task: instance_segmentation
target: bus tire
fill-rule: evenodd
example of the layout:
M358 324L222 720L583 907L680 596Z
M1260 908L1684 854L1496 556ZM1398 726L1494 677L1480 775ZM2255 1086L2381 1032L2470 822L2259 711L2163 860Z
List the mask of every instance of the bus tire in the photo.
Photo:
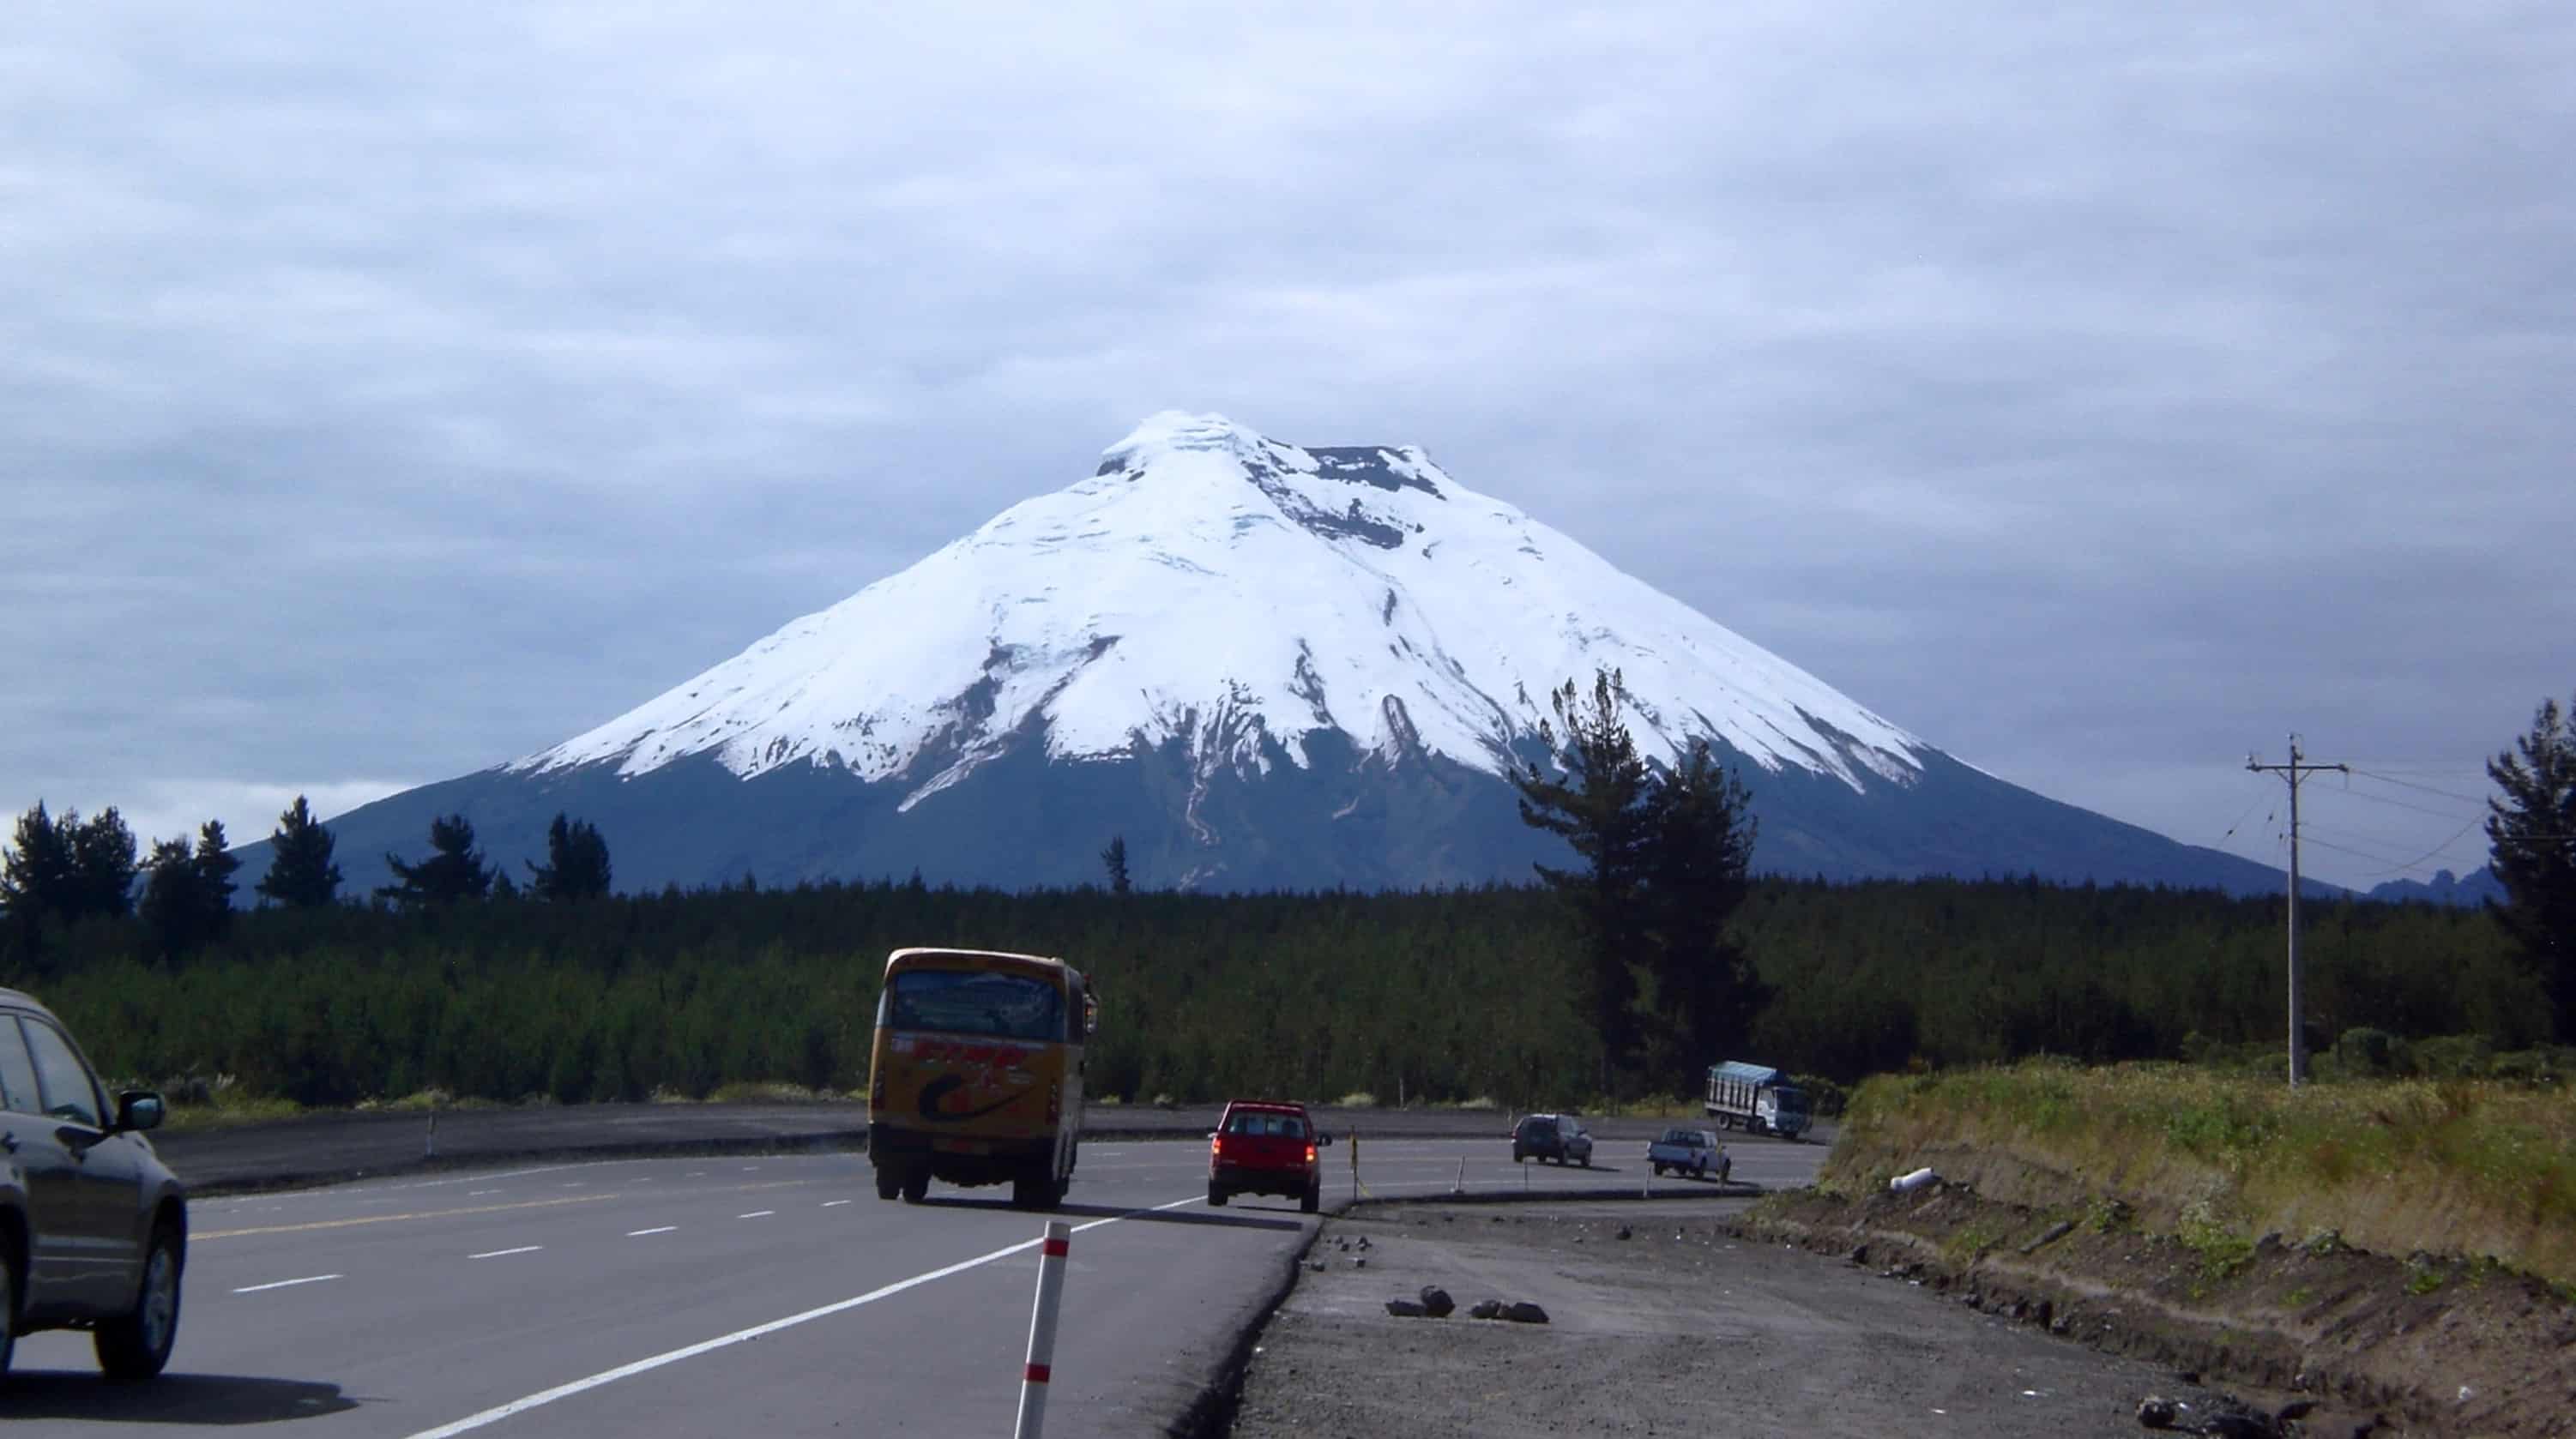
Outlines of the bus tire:
M930 1176L926 1166L909 1170L902 1176L901 1197L906 1203L919 1204L925 1200Z
M901 1190L901 1175L890 1166L880 1165L875 1170L875 1185L877 1196L881 1201L894 1201L899 1197Z

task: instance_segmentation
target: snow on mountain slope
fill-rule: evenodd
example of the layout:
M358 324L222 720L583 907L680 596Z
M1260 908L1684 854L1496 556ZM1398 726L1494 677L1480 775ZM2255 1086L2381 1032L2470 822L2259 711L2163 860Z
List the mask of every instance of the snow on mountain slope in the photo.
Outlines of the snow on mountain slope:
M1928 746L1786 662L1624 573L1516 508L1465 489L1415 448L1298 448L1266 439L1219 416L1164 412L1145 421L1081 484L1016 505L956 542L594 730L507 767L534 773L611 763L630 777L706 751L743 778L796 763L913 785L904 807L958 781L1035 732L1054 761L1101 761L1181 740L1202 770L1265 768L1272 749L1305 766L1308 737L1333 728L1394 764L1419 749L1497 775L1547 715L1551 689L1608 667L1623 672L1632 729L1648 754L1670 759L1696 738L1720 739L1766 770L1797 766L1863 789L1865 774L1910 783Z

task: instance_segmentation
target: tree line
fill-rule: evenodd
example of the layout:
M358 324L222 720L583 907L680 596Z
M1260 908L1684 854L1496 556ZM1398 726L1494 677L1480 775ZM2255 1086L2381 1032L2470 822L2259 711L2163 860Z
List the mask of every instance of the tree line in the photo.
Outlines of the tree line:
M234 1075L249 1090L320 1104L436 1089L498 1100L699 1097L726 1083L775 1080L846 1092L863 1084L879 965L893 947L934 942L1061 954L1093 974L1104 1009L1092 1070L1095 1093L1136 1100L1265 1091L1549 1106L1625 1091L1689 1092L1707 1062L1743 1057L1829 1078L2056 1054L2091 1060L2179 1058L2274 1045L2283 1008L2282 900L2136 887L1949 880L1832 884L1744 874L1752 836L1740 783L1697 756L1668 772L1635 765L1610 681L1556 696L1567 762L1521 778L1527 819L1566 835L1579 863L1529 884L1416 893L1200 895L1134 890L1112 839L1100 886L1025 894L877 882L613 894L607 841L584 822L560 815L523 891L484 858L461 817L433 825L429 851L361 905L341 895L329 835L301 801L280 818L258 908L210 907L232 885L219 827L140 861L118 816L27 813L0 863L0 983L32 984L72 1018L104 1067L131 1079ZM2489 829L2512 904L2486 911L2350 900L2301 906L2308 1020L2318 1051L2355 1032L2415 1040L2457 1034L2499 1051L2576 1038L2567 1003L2576 745L2554 703L2495 765L2501 793ZM161 910L133 901L137 878L200 927L181 951Z
M40 986L112 1073L144 1080L233 1075L247 1091L331 1105L434 1088L501 1101L702 1097L727 1082L775 1081L846 1092L863 1086L879 973L892 948L935 942L1059 954L1092 974L1103 1017L1090 1065L1094 1093L1133 1100L1259 1092L1546 1106L1598 1102L1601 1050L1573 987L1586 935L1555 894L1540 886L1387 894L1200 895L1091 888L1016 894L895 882L612 896L579 906L503 900L410 909L354 905L242 911L227 936L181 965L161 961L139 919L90 919L62 936L80 957ZM2165 890L1950 881L1837 884L1755 878L1730 928L1773 996L1738 1041L1639 1062L1630 1091L1693 1092L1708 1062L1740 1057L1846 1081L1886 1070L2003 1061L2044 1052L2102 1062L2279 1043L2282 902ZM2355 1027L2408 1039L2478 1034L2499 1051L2548 1040L2545 996L2492 912L2353 901L2302 905L2305 982L2321 1051ZM0 954L0 983L25 978Z

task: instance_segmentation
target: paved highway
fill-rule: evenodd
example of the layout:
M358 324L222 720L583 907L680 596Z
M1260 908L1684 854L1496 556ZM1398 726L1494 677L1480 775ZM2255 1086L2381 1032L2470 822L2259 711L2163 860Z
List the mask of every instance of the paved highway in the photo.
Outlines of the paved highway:
M923 1207L878 1202L862 1155L821 1155L547 1165L198 1202L180 1335L169 1375L142 1390L112 1390L97 1380L85 1335L47 1334L22 1340L0 1416L18 1433L166 1435L172 1425L282 1424L298 1434L415 1436L1008 1433L1015 1406L1042 1220L1001 1203L1002 1191L935 1188ZM1289 1204L1249 1197L1214 1211L1205 1205L1203 1142L1088 1142L1065 1216L1076 1224L1049 1420L1051 1435L1127 1435L1158 1431L1191 1403L1305 1242L1313 1223ZM1362 1141L1359 1181L1380 1197L1446 1193L1464 1175L1469 1192L1646 1186L1641 1143L1605 1140L1596 1169L1512 1165L1499 1141ZM1733 1146L1738 1180L1782 1186L1811 1178L1822 1147L1750 1140ZM1328 1203L1353 1193L1346 1146L1326 1150ZM1663 1179L1657 1192L1707 1188Z

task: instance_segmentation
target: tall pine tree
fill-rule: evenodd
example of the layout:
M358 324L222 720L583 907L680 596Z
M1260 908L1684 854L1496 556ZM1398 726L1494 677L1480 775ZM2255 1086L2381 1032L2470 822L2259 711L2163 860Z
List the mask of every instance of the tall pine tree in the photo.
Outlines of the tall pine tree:
M335 839L331 832L313 817L306 796L299 795L281 816L271 836L271 865L255 888L260 896L289 908L312 908L333 904L343 877L333 858Z
M1628 1062L1636 1047L1634 963L1644 931L1641 905L1650 869L1652 777L1621 717L1622 678L1616 671L1597 672L1588 707L1572 679L1550 696L1556 723L1542 726L1542 737L1558 763L1556 778L1536 766L1513 776L1525 824L1563 838L1584 864L1573 870L1534 865L1543 882L1569 901L1583 926L1584 946L1572 976L1574 990L1599 1039L1601 1077L1605 1094L1614 1091L1614 1069Z
M1128 854L1123 835L1115 835L1103 849L1100 855L1111 894L1124 895L1131 893L1132 883L1128 865Z
M597 829L586 821L572 821L560 811L549 826L547 863L526 863L532 877L528 892L539 901L574 901L607 896L611 886L611 863L607 845Z
M75 917L95 915L120 918L132 913L135 881L139 871L136 840L116 807L110 806L83 822L67 810L61 824L71 830L70 845L74 873Z
M200 940L201 902L190 846L184 838L154 842L144 867L146 877L139 914L162 958L174 960L193 950Z
M2501 917L2550 995L2556 1033L2561 1042L2576 1042L2576 737L2554 699L2543 701L2527 734L2488 764L2488 773L2502 797L2490 800L2486 830L2491 841L2493 871L2508 895Z
M76 911L77 875L72 850L73 815L57 823L41 800L18 818L11 845L0 853L0 909L31 935L43 919L64 917Z
M220 820L210 820L201 826L190 867L196 888L205 941L224 939L230 930L233 913L233 898L237 887L232 877L242 862L229 852L225 830Z
M1734 773L1717 765L1706 742L1699 742L1673 771L1661 776L1647 807L1650 838L1646 911L1652 939L1645 951L1656 979L1661 1015L1676 1061L1693 1066L1717 1059L1743 1041L1768 995L1748 955L1727 933L1727 922L1749 893L1746 879L1758 827L1749 812L1750 793Z
M201 827L194 851L183 838L156 842L144 867L146 877L138 911L162 957L174 961L224 937L230 929L235 885L231 877L241 862L228 852L221 821L209 821Z
M414 909L484 899L490 890L495 872L476 848L473 826L460 814L432 820L430 831L432 856L414 865L389 852L385 859L397 882L377 889L375 894L403 908Z

